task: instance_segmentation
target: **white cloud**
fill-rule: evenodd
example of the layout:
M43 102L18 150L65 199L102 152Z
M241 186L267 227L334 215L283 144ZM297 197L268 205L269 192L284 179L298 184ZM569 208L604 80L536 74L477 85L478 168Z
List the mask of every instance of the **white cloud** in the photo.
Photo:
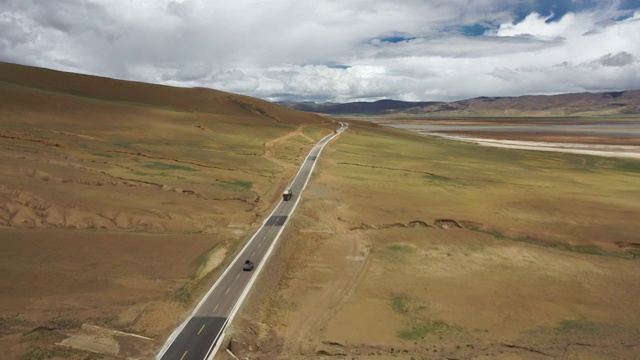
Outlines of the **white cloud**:
M562 38L580 35L588 31L593 24L589 15L583 16L577 16L572 13L568 13L562 17L559 21L553 22L546 22L553 17L553 15L543 16L535 12L528 15L525 19L518 23L502 23L495 33L498 36L529 36L543 40L551 40L558 37Z
M64 70L181 86L206 86L275 100L280 97L337 101L370 100L385 98L412 100L449 100L469 97L640 88L640 11L624 21L615 21L626 12L617 10L616 2L605 2L598 8L576 9L557 20L532 12L519 22L511 11L520 1L414 0L328 0L312 2L288 0L238 0L225 2L204 0L0 0L0 59ZM462 36L456 29L477 24L492 27L484 36ZM394 43L380 39L394 36L408 40Z

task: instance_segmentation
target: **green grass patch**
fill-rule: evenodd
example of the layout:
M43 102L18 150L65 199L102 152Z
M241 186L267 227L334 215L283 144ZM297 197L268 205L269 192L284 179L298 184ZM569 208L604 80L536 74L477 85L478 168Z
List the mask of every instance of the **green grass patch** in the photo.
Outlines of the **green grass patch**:
M33 347L23 356L23 360L34 360L57 359L62 359L77 358L80 356L88 354L84 351L83 351L67 347L54 345L50 346L39 346ZM101 359L101 357L97 357L89 355L89 357L85 357L85 359Z
M45 343L50 344L57 343L63 340L68 337L61 331L51 330L47 328L39 327L32 331L25 332L23 338L25 340L32 344L41 344Z
M115 314L109 314L111 315L107 315L93 319L93 322L97 325L103 327L112 328L117 324L119 320L119 316Z
M627 172L640 173L640 161L634 160L619 159L616 163L613 168L618 171Z
M193 171L198 171L200 170L196 169L186 166L181 165L169 164L157 162L152 162L154 163L149 163L141 165L140 166L145 168L159 170L175 170L188 171L195 172Z
M223 181L218 184L222 187L231 190L236 190L239 188L245 190L249 190L252 188L253 184L250 182L245 181L241 181L225 182Z
M636 259L640 258L640 250L629 250L622 252L609 252L595 246L577 246L555 241L546 241L528 237L510 237L496 230L484 230L476 228L469 228L471 230L491 235L496 239L524 243L556 249L563 251L593 255L604 256L627 259Z
M409 246L402 244L391 244L376 253L382 259L391 262L399 262L403 261L406 256L415 253L415 249Z
M111 158L113 158L113 155L104 153L92 153L92 155L100 157Z
M619 325L603 323L582 317L583 318L571 319L567 319L562 321L554 328L555 332L559 335L571 336L586 335L598 337L605 336L621 330L630 334L630 336L634 331L636 334L640 333L637 329L628 329L624 330L620 329Z
M58 329L77 329L81 327L83 322L82 321L78 319L62 318L57 318L50 321L50 324L54 327Z
M180 287L172 293L172 300L180 303L185 306L189 304L192 299L194 294L194 290L192 284L188 283Z
M33 324L26 320L20 319L16 316L0 316L0 335L7 334L18 331L23 328L33 326Z
M414 253L415 249L409 246L401 244L394 244L387 246L387 250L394 252L407 253Z
M408 311L408 297L405 295L399 294L401 295L394 294L391 298L391 305L394 311L400 314L406 314Z
M561 321L557 327L556 326L556 330L564 332L571 331L580 330L584 329L587 325L591 326L590 322L586 319L582 318L578 319L569 319Z
M640 331L637 326L629 325L625 325L618 323L612 323L602 322L583 317L578 318L568 319L559 322L556 326L551 329L547 328L540 328L537 330L551 335L556 339L573 339L580 338L585 339L590 338L594 339L601 338L618 338L622 343L633 342L640 337Z
M429 184L446 188L449 186L454 186L458 187L467 185L464 180L455 179L444 176L436 175L430 175L428 174L423 176Z
M28 321L20 319L16 316L0 316L0 328L5 326L22 325L28 325L29 323Z
M636 259L640 259L640 249L630 249L625 251L631 258Z
M414 314L427 309L429 305L417 299L412 298L404 294L392 294L390 301L392 309L397 313L403 315L410 314Z
M131 147L132 143L128 142L118 141L120 142L114 142L108 143L111 145L128 149Z
M424 336L433 335L443 335L461 332L462 330L459 326L451 325L439 320L433 321L428 321L415 324L409 329L399 331L398 334L399 337L406 340L415 340L424 338Z

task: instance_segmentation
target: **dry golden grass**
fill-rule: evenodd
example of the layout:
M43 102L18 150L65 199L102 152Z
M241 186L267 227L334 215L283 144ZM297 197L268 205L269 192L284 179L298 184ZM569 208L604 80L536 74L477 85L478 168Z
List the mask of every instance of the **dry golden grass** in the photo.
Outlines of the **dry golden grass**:
M345 358L370 359L400 358L405 359L458 358L469 359L608 358L634 358L640 351L640 321L637 216L640 211L640 192L636 186L640 164L630 160L490 148L427 138L410 133L356 122L326 150L319 163L319 174L311 181L297 214L293 217L278 250L244 310L232 332L238 355L259 359L311 359L330 354Z
M190 309L201 293L275 203L315 140L307 135L338 128L325 118L284 109L260 100L206 89L181 89L70 74L0 63L0 276L0 346L2 359L58 357L84 360L92 347L76 350L54 345L69 337L67 344L88 343L86 339L97 336L93 325L147 335L153 340L120 340L96 338L96 344L110 344L109 356L150 357ZM227 255L220 265L212 265L207 256L221 251Z
M325 150L278 249L231 331L237 353L259 359L314 359L324 355L358 359L423 358L514 359L547 358L634 358L640 351L640 324L637 216L640 211L639 162L586 156L499 149L425 138L406 132L356 122ZM225 251L230 256L274 204L309 148L330 128L326 119L277 107L262 101L203 89L176 89L0 64L0 276L0 347L3 359L86 358L95 350L107 358L151 356L222 267L203 275L201 269L209 269L209 255ZM111 329L147 335L151 340L114 336Z

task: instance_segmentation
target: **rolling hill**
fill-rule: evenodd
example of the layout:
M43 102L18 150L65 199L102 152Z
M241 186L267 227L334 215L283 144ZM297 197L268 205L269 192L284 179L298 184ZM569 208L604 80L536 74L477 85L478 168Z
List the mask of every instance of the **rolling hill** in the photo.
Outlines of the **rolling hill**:
M209 89L176 88L60 72L0 62L0 268L0 345L1 359L85 359L98 352L109 358L150 358L226 262L239 245L274 204L317 139L338 127L326 118L285 108L262 100Z
M262 100L211 89L199 88L180 88L78 74L0 62L0 84L3 88L3 96L0 100L3 107L12 107L23 108L29 105L27 101L36 101L34 96L20 99L13 96L8 86L13 85L13 91L18 88L36 90L42 95L46 92L69 97L77 97L94 100L115 101L125 104L150 106L194 113L208 113L220 115L258 117L284 123L302 123L310 121L315 122L319 121L317 117L311 117Z
M373 102L330 103L298 102L278 102L278 104L294 109L302 111L334 115L335 114L365 114L369 115L390 113L420 107L427 107L442 104L441 102L410 102L391 100L381 100Z

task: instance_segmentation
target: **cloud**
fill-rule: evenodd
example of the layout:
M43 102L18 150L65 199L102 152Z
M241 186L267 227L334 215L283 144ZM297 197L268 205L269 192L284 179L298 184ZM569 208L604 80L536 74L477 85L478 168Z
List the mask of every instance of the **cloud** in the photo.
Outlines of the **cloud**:
M9 13L0 13L0 33L3 35L0 38L0 50L3 54L9 52L19 46L33 40L35 35L29 32L25 23L19 16Z
M161 79L165 81L176 81L180 82L185 81L200 81L208 79L212 73L212 68L210 64L205 62L185 62L179 70L170 73L166 73L161 76Z
M544 40L551 40L558 37L565 37L573 35L576 33L583 33L587 31L589 22L580 21L573 13L568 13L556 22L546 22L555 15L543 16L535 12L528 15L525 19L518 23L507 23L501 24L499 28L495 31L495 35L500 36L518 36L531 37Z
M0 0L0 60L119 78L181 86L203 86L275 100L284 98L323 101L377 100L383 98L410 100L451 100L485 95L492 96L640 88L640 12L628 2L569 1L551 2L540 0L531 2L491 0L474 1L460 0L327 0L312 2L288 0L238 0L226 2L203 0Z
M632 64L635 62L634 56L630 54L625 51L622 51L614 55L610 54L610 53L605 55L598 59L598 62L604 66L615 67L620 67Z

